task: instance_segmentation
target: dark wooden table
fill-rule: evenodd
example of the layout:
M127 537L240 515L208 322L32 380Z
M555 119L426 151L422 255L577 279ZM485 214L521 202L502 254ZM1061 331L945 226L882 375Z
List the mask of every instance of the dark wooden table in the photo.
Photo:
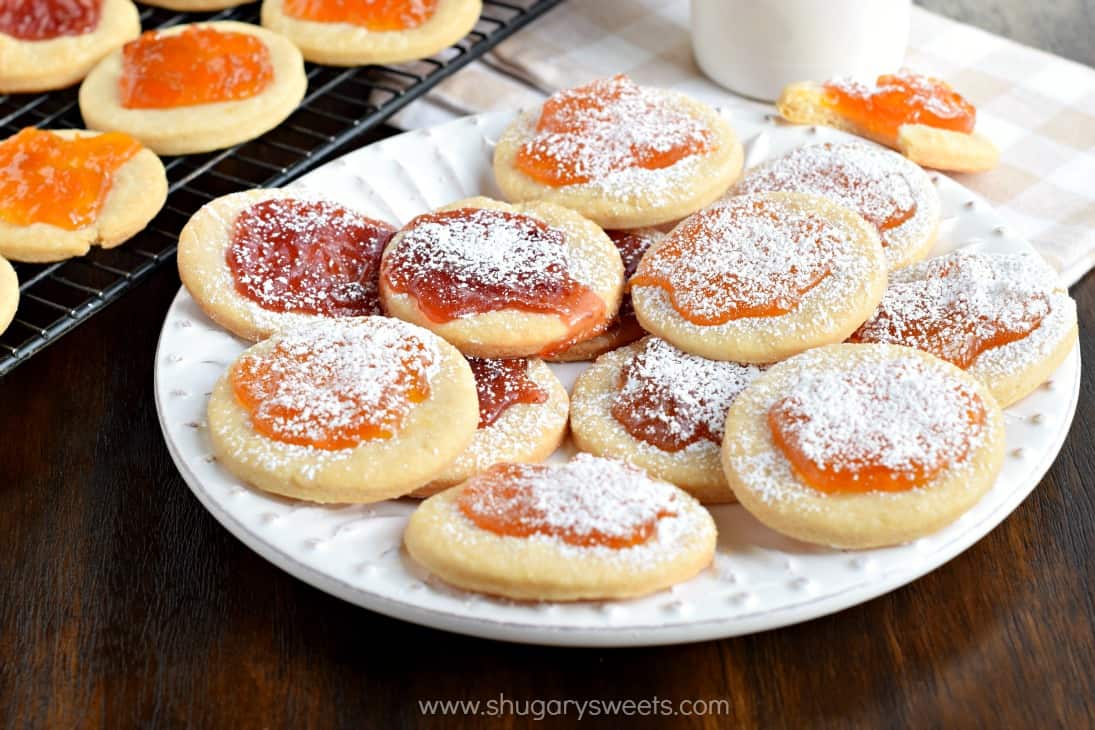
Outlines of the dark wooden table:
M761 635L685 646L604 651L516 646L450 635L375 615L312 589L257 557L218 525L186 488L169 459L156 422L152 392L152 356L163 315L180 282L166 269L133 294L0 383L0 607L0 707L11 726L377 727L441 726L456 719L422 717L417 701L432 699L612 699L730 700L723 716L678 718L693 727L1087 727L1095 725L1095 605L1091 596L1095 547L1095 447L1095 383L1086 377L1075 423L1059 459L1035 493L995 531L960 557L906 588L836 615ZM1032 3L1021 0L932 0L926 5L1084 62L1095 63L1095 10L1084 0ZM1079 302L1083 358L1095 363L1095 278L1089 277L1072 291ZM468 726L537 724L529 717L463 719ZM664 718L636 722L664 727Z

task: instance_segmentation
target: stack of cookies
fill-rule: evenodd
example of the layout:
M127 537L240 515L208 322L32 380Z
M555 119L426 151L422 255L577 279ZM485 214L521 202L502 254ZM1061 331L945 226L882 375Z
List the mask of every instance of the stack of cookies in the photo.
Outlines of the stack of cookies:
M494 177L507 202L480 197L457 201L394 227L336 203L286 191L258 190L214 200L193 217L180 236L179 270L188 289L211 319L254 345L229 367L210 396L208 420L215 453L227 468L259 489L315 502L368 502L403 496L424 498L404 534L409 555L442 579L467 589L522 599L571 600L642 595L688 579L711 562L717 532L704 504L738 501L762 522L791 537L836 547L861 548L900 543L937 530L968 510L991 486L1003 460L1003 407L1031 392L1064 359L1076 340L1075 305L1037 256L957 252L924 261L940 224L940 200L926 172L905 157L865 142L811 144L742 174L742 146L722 114L690 98L615 77L559 93L513 121L494 148ZM546 361L590 361L569 395ZM569 432L580 454L569 462L544 463Z

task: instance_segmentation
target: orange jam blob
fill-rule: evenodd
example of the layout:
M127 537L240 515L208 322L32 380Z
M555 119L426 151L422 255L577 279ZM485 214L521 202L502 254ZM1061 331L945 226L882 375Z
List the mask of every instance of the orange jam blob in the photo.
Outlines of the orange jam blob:
M657 286L665 291L675 311L693 324L711 326L746 317L773 317L796 310L802 297L831 274L830 262L843 243L844 234L822 216L796 208L779 200L757 196L734 197L689 217L643 257L630 286Z
M274 80L274 72L268 48L260 38L243 32L223 31L204 25L192 25L177 33L149 31L123 46L123 65L119 88L122 106L131 109L163 109L247 99L262 93Z
M430 395L430 379L438 368L439 355L412 325L380 317L321 320L287 331L244 353L228 372L235 399L247 411L253 430L275 441L325 450L352 448L364 441L391 439L401 428L413 405L425 401Z
M714 137L703 122L679 108L670 97L657 90L640 87L625 76L619 75L553 94L544 104L531 139L519 149L516 159L517 168L538 182L554 187L602 181L614 174L636 169L656 170L669 167L688 157L709 152L714 144Z
M283 198L274 198L257 203L244 210L236 219L226 257L238 293L269 311L303 313L334 317L381 314L378 290L380 257L395 229L386 223L365 217L334 203Z
M447 322L466 316L507 309L557 315L567 328L566 344L592 336L605 327L605 303L590 287L573 278L563 232L527 215L477 208L460 209L418 216L405 226L391 247L383 265L382 276L392 291L409 295L423 314L433 322Z
M659 519L677 515L676 489L671 485L651 479L644 472L616 461L580 454L567 464L499 464L468 480L460 491L456 503L463 515L480 528L504 536L520 538L543 536L581 547L629 548L645 543L656 534Z
M283 0L282 10L287 16L301 20L318 22L347 23L363 27L372 32L399 31L419 27L433 16L439 0Z
M102 0L3 0L0 4L0 33L24 41L44 41L62 37L83 35L92 32L99 26L102 10Z
M492 359L469 357L467 359L475 378L480 414L478 428L486 428L493 424L511 406L519 404L540 404L548 401L549 393L529 377L529 361L523 358L507 359Z
M48 131L26 128L0 143L0 220L15 226L43 223L69 230L77 230L95 222L111 190L116 171L141 150L141 144L123 133L107 133L67 139Z
M973 388L917 358L901 358L860 362L846 369L825 371L806 377L791 386L790 393L773 404L766 417L774 442L801 479L816 490L828 493L901 492L927 483L949 467L964 460L982 434L986 418L985 405Z
M892 273L888 287L875 314L852 335L849 341L900 344L927 351L964 369L970 367L982 353L1020 340L1030 335L1050 312L1049 294L1055 288L1054 275L1042 261L1028 254L976 254L953 252Z
M972 133L976 120L976 110L971 104L942 80L903 70L895 74L878 76L874 87L848 80L836 80L824 83L825 103L846 119L873 134L888 140L896 140L899 128L905 124L917 124L964 133Z
M757 366L710 360L682 352L664 340L652 337L644 341L620 370L618 391L610 409L611 415L633 437L663 451L674 452L680 451L697 442L706 441L717 445L722 443L727 412L735 398L761 371Z
M892 152L859 142L805 145L750 172L735 190L735 194L774 192L796 192L820 195L858 213L878 229L883 245L889 245L893 230L902 226L917 214L919 194L908 174L918 171L912 163Z

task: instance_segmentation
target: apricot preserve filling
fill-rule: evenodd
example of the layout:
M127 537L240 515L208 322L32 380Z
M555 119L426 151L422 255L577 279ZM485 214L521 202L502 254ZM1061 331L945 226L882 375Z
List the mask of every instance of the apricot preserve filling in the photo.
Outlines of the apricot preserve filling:
M177 33L149 31L123 46L123 65L119 88L122 106L131 109L163 109L247 99L262 93L273 81L274 72L268 48L260 38L246 33L219 30L209 26L192 25Z
M887 139L896 140L899 128L905 124L917 124L964 133L972 133L976 122L976 110L969 102L942 80L904 70L899 73L879 76L874 87L852 81L837 80L824 83L825 103L843 117L874 134Z
M328 450L351 448L364 441L389 439L400 430L413 405L425 401L430 395L430 379L437 367L437 354L405 327L380 318L325 320L277 335L270 348L243 354L230 371L230 382L237 401L248 412L253 430L279 442Z
M480 414L478 428L486 428L493 424L510 407L519 404L539 404L548 401L548 393L529 377L529 361L523 358L509 359L491 359L468 357L468 361L475 378Z
M92 32L99 26L102 10L102 0L4 0L0 5L0 33L24 41L45 41L57 38L83 35Z
M766 416L773 440L800 478L815 490L828 493L894 492L907 490L928 483L947 468L965 459L983 432L987 412L979 395L967 386L913 358L864 363L847 370L808 376L792 386L790 393L773 404Z
M825 143L801 147L749 174L736 190L738 194L770 192L799 192L823 195L858 213L878 229L884 246L889 243L889 233L914 217L918 210L917 197L909 180L892 161L895 157L894 153L858 143L831 144Z
M633 437L663 451L676 452L703 440L718 445L722 441L727 411L735 398L761 371L756 366L710 360L682 352L664 340L652 337L642 343L637 351L621 368L618 385L619 389L610 409L611 415Z
M283 12L289 17L309 21L353 24L374 32L407 30L420 26L433 16L439 0L283 0Z
M642 472L617 462L581 454L564 465L499 464L467 481L456 501L462 514L480 528L502 536L517 537L546 536L578 547L604 547L618 549L637 546L647 541L656 533L658 520L676 514L676 495L670 485L652 480Z
M1024 339L1039 326L1051 310L1041 277L1034 276L1023 256L978 255L956 252L895 273L875 314L848 339L853 342L877 342L908 345L929 352L962 368L969 368L983 352Z
M507 309L557 315L567 328L566 343L592 336L605 326L605 302L588 286L573 278L563 232L529 216L488 209L467 208L418 216L403 229L383 265L382 275L392 291L411 296L419 310L433 322L447 322L466 316Z
M76 230L95 223L113 186L115 173L142 149L137 141L125 134L107 133L67 139L48 131L27 128L0 143L0 220L19 227L41 222L68 230Z
M314 314L334 317L380 314L378 276L381 253L395 230L392 226L360 215L334 203L276 198L257 203L244 210L236 219L226 257L238 293L269 311Z
M517 168L540 183L555 187L602 180L613 174L637 168L652 170L667 168L687 157L709 152L714 146L714 136L702 121L679 109L658 92L640 87L625 76L620 75L554 94L544 103L533 137L519 149L516 159Z
M803 296L831 274L830 261L841 240L841 231L820 216L782 206L763 199L740 197L691 216L643 257L630 286L657 286L665 291L674 309L686 320L698 325L719 325L739 318L777 316L796 310Z

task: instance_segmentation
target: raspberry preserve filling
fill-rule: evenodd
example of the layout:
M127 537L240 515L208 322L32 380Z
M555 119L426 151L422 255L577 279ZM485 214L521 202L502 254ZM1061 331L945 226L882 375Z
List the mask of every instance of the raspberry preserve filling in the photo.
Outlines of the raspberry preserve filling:
M84 35L93 31L98 27L102 12L102 0L3 0L0 4L0 33L24 41L45 41L58 38Z
M253 204L236 218L225 257L238 293L269 311L312 314L332 317L380 314L378 283L380 256L396 229L386 223L368 218L333 203L285 198L274 198Z

